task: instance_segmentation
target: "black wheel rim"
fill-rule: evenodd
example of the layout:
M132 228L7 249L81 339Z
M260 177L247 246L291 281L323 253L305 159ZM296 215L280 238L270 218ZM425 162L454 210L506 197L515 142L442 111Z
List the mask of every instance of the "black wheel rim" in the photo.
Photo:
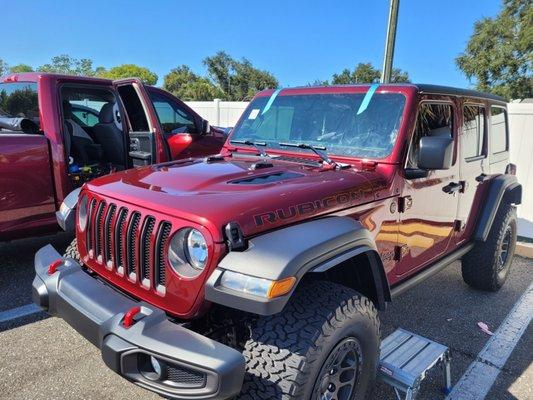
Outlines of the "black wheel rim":
M356 338L350 337L344 339L333 349L324 363L318 376L315 386L313 400L352 400L355 394L357 385L360 375L363 362L361 347L359 342Z
M503 239L500 246L498 257L498 273L502 273L505 270L509 256L510 249L511 245L512 235L512 231L511 226L507 226Z

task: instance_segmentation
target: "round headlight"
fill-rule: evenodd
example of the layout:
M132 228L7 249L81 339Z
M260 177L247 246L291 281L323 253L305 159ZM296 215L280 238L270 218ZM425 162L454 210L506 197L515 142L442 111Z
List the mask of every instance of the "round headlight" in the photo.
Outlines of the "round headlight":
M87 209L88 203L87 196L83 195L78 204L78 221L80 230L83 231L86 229L87 223Z
M186 255L189 263L195 268L199 269L203 269L206 263L208 255L208 250L206 241L204 237L201 232L195 229L191 229L187 235Z
M199 230L192 228L186 228L178 231L174 234L169 244L168 253L168 260L171 266L179 275L191 278L198 276L201 271L205 268L208 258L208 248L206 239Z

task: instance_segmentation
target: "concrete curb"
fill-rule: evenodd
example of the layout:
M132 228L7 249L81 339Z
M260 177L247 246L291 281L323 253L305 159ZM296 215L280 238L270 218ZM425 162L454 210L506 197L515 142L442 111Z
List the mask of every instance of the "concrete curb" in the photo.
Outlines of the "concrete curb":
M533 243L518 242L517 241L515 254L526 258L533 259Z

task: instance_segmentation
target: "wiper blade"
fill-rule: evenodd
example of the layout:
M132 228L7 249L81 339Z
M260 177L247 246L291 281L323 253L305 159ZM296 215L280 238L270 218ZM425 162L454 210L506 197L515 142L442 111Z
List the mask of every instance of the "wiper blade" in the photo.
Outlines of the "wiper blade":
M270 157L262 147L267 147L267 143L265 142L257 141L245 140L237 139L234 139L230 140L231 145L232 144L243 144L249 146L255 147L255 149L259 152L262 157Z
M290 147L304 149L312 150L316 154L322 159L322 161L328 164L333 167L337 167L336 163L330 159L327 153L327 148L324 146L315 146L304 143L290 143L282 142L277 144L281 147Z

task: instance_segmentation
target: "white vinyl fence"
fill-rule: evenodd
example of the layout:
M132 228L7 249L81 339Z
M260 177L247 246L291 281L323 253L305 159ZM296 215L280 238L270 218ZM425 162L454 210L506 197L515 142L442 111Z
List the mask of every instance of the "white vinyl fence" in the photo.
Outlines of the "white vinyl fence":
M508 109L510 130L511 162L517 165L517 177L523 188L523 198L522 205L518 208L519 224L519 235L533 239L533 103L508 103ZM213 125L224 127L234 127L249 102L225 102L217 99L211 102L187 102L187 104Z
M522 205L518 207L518 218L519 216L518 235L533 239L533 103L509 103L508 107L510 135L510 154L511 162L517 165L517 176L518 180L522 185L523 190Z
M249 102L237 102L223 101L216 99L213 101L194 101L186 102L186 104L194 110L212 125L222 127L234 127L242 113L247 106Z

